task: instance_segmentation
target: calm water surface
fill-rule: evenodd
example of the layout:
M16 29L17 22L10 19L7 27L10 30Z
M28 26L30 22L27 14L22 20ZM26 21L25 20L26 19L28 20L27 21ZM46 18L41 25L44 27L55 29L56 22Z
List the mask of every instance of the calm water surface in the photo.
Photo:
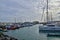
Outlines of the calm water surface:
M47 35L43 33L40 33L39 30L39 25L33 25L35 26L21 28L16 30L13 30L3 33L13 37L17 38L19 40L60 40L60 37L47 37Z

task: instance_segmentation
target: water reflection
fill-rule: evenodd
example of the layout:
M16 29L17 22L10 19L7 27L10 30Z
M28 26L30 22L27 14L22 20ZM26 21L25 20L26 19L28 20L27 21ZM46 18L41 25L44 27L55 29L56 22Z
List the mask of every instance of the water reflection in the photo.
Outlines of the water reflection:
M49 36L45 33L40 33L39 31L41 38L40 36L41 40L60 40L60 36Z
M34 25L36 26L28 27L21 28L18 30L9 31L5 33L3 33L8 35L14 37L20 40L40 40L39 34L39 30L38 25Z
M8 35L14 37L20 40L60 40L60 37L46 37L48 36L44 33L40 33L39 30L39 25L36 25L34 26L22 28L15 30L13 30L3 33Z

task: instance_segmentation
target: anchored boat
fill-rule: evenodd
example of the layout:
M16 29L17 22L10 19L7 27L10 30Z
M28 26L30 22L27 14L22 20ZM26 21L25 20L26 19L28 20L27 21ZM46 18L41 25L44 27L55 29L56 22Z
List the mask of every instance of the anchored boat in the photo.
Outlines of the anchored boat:
M48 16L49 18L48 13L48 0L47 1L47 10L46 15L47 13L46 17L47 15L47 21L45 25L39 26L39 32L51 33L53 33L60 32L60 26L57 26L55 23L57 22L53 23L52 19L50 23L49 20ZM52 18L52 17L51 16L51 18Z
M60 33L49 33L48 32L47 37L60 37Z
M59 34L60 30L60 26L58 26L51 24L47 24L49 25L46 25L39 27L39 31L41 32L50 33L54 33L58 32Z

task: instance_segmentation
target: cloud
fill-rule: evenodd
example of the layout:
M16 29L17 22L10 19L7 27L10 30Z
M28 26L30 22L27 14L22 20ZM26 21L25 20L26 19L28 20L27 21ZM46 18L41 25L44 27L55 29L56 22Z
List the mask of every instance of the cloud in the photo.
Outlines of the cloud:
M14 20L13 19L16 17L18 20L22 21L21 20L25 21L26 18L26 21L30 21L33 20L31 21L35 20L39 20L40 21L42 13L42 11L43 9L41 8L45 7L45 12L46 10L46 0L0 0L0 17L1 15L0 19L2 19L0 21L5 21L7 22L8 19L10 22ZM49 6L50 12L54 7L54 9L58 7L60 3L58 1L60 0L49 0ZM6 20L4 20L4 19L5 19Z
M27 18L30 18L29 20L31 19L37 19L37 18L35 18L35 16L38 17L38 15L40 15L40 14L38 14L38 11L37 12L35 8L38 6L37 4L39 2L39 0L30 0L28 1L28 0L0 0L0 15L1 17L0 18L1 20L0 21L7 21L8 20L12 21L12 20L10 20L11 18L15 18L16 17L17 19L19 19L19 17L23 19L26 18L27 21L28 21ZM6 19L4 20L4 19ZM35 5L36 4L36 5ZM33 17L33 18L32 17ZM10 18L10 19L9 18ZM23 20L24 21L24 20Z

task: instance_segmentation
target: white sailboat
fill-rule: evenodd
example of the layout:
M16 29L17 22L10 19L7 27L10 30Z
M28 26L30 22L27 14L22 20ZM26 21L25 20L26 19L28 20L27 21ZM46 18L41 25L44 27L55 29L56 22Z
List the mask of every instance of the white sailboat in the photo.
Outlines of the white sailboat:
M52 23L54 21L50 21L52 22L50 24L48 18L49 17L48 14L48 0L47 1L47 13L46 11L47 17L47 24L42 26L39 26L39 32L44 32L49 33L47 32L53 33L60 32L60 26L58 26L54 23Z

